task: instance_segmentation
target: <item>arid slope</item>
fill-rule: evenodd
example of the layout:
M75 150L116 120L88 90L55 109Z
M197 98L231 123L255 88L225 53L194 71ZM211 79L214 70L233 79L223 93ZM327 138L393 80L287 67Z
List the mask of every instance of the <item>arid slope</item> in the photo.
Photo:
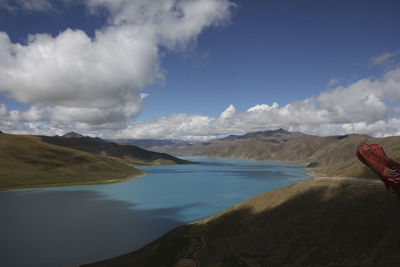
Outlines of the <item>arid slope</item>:
M279 130L262 132L250 133L243 136L229 136L225 138L213 140L200 144L153 147L149 149L175 155L225 157L240 158L254 160L277 161L286 161L303 163L308 164L317 174L325 176L354 177L366 177L371 178L376 176L355 157L356 148L362 143L376 143L381 145L389 156L400 161L400 137L376 138L365 135L354 134L341 136L334 136L324 137L308 135L297 132L288 132L279 128Z
M94 184L114 182L141 176L145 173L133 167L144 165L174 164L186 162L169 155L147 151L130 145L122 146L99 139L87 137L70 138L23 135L0 134L0 190L9 189L82 184Z

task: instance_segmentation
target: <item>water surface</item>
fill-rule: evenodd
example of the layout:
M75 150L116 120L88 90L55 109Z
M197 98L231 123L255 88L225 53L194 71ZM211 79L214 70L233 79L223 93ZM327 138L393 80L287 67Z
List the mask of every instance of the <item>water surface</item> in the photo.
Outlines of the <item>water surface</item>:
M187 159L199 162L199 164L147 167L140 168L150 174L138 179L114 184L55 188L17 190L0 192L0 266L73 266L119 255L139 248L179 225L212 215L253 196L308 178L303 165L297 164L270 162L259 162L235 159L197 158L191 157Z

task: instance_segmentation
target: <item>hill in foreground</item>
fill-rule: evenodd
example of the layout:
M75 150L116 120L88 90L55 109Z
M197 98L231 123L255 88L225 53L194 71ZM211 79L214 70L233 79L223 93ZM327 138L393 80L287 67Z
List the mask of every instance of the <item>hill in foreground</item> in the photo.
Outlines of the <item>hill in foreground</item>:
M140 250L108 260L89 265L88 266L290 266L400 266L400 244L397 239L400 234L400 203L396 196L389 193L379 181L360 179L341 179L314 178L256 196L214 216L178 228Z
M380 144L384 149L387 155L395 159L400 160L400 137L374 138L366 135L354 134L338 136L331 136L325 137L308 135L298 132L289 132L282 129L272 131L256 132L247 134L242 136L230 136L198 144L182 145L169 145L150 147L151 150L167 153L180 156L200 156L223 157L239 158L253 160L297 162L307 164L316 174L324 176L355 177L363 177L371 178L375 177L374 173L359 161L355 156L356 149L362 143L373 143Z
M100 139L80 136L58 137L0 134L0 190L5 189L51 186L59 186L81 184L93 184L114 182L141 176L145 173L135 168L136 166L149 165L186 163L184 161L166 154L147 151L133 146L122 146L104 141Z

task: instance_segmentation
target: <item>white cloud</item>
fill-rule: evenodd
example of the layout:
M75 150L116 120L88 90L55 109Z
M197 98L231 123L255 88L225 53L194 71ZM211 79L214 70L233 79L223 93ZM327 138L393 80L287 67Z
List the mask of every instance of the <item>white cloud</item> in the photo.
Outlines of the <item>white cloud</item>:
M382 85L382 89L386 99L387 99L392 102L400 101L400 68L395 68L397 69L392 70L385 74Z
M89 0L86 2L93 12L105 7L111 14L110 23L115 26L130 25L135 25L140 27L140 35L146 38L157 39L163 45L171 49L181 49L186 47L189 43L193 42L205 27L216 26L226 23L231 15L231 8L235 5L225 0L188 0L184 1L172 0L160 0L156 1L140 0L133 1L127 0Z
M339 79L333 78L328 82L327 87L331 87L339 83L341 81L337 80Z
M393 117L394 116L400 116L400 106L396 107L395 106L392 110Z
M40 11L45 11L54 8L52 4L49 0L0 0L0 8L6 9L12 12L16 12L21 9L25 10Z
M249 112L266 111L270 111L274 109L277 109L279 106L279 104L275 102L270 106L265 104L257 105L252 107L247 110Z
M142 90L156 81L164 79L164 72L160 66L161 61L160 46L177 52L194 45L198 36L205 28L222 25L229 21L232 5L228 0L88 0L84 2L92 14L105 11L110 15L107 25L96 31L92 39L84 31L67 29L54 37L47 34L34 34L28 37L26 44L12 43L6 32L0 32L0 92L16 101L28 104L26 111L8 110L5 105L0 103L0 129L6 132L44 134L62 134L66 131L75 130L89 135L110 138L147 138L170 139L205 140L223 135L280 128L320 135L342 134L356 132L379 136L400 135L400 68L395 68L378 78L365 78L346 86L338 86L339 80L333 79L327 82L329 89L318 96L280 106L277 102L256 105L243 112L237 112L233 103L217 117L197 115L177 114L141 122L130 122L141 110L141 102L147 95ZM14 2L0 0L0 6L16 12L20 9L41 11L54 9L53 2L45 0L35 1L18 0ZM395 59L400 51L383 54L371 59L372 65L383 64Z
M86 110L91 109L93 124L98 124L103 118L113 114L112 120L124 121L138 114L140 110L140 91L158 78L162 78L159 68L159 57L157 47L153 43L128 38L128 29L109 29L96 33L96 39L92 40L82 31L68 29L55 38L43 34L31 36L28 45L24 46L10 43L5 33L0 36L1 59L0 68L0 91L6 93L11 98L17 101L30 104L45 104L51 106L55 106L54 110L63 110L63 120L87 121L87 112L81 112L82 118L76 115L78 109ZM8 51L3 47L8 47Z
M377 56L371 58L370 60L371 64L369 65L373 66L382 64L386 63L392 59L400 55L400 49L399 51L391 52L384 52L381 54Z
M11 121L26 121L69 122L84 129L114 129L126 127L127 122L139 114L141 107L140 103L146 95L141 91L156 81L164 79L164 74L160 66L161 58L159 48L164 46L170 49L182 49L196 41L197 37L205 28L223 23L229 20L232 4L227 0L191 0L183 1L167 0L149 1L139 0L135 1L121 0L92 0L85 2L94 13L99 8L106 8L111 15L108 25L96 31L94 37L90 38L84 31L67 29L54 37L47 34L34 34L29 36L26 45L11 42L6 32L0 32L0 92L14 100L32 106L27 112L11 111L7 119ZM21 8L36 10L46 9L50 1L39 1L35 7L30 1L20 1L16 3ZM34 111L38 106L47 112ZM1 2L3 6L10 2Z
M356 122L361 121L372 122L384 118L388 110L386 106L382 101L383 91L380 86L382 85L382 81L372 81L368 79L364 79L352 84L347 87L339 87L332 91L322 93L318 98L318 103L320 104L320 108L329 112L329 119L333 122Z
M0 119L7 116L8 114L7 107L2 103L0 103Z
M360 122L354 123L339 123L314 124L309 124L295 125L287 127L287 130L292 131L299 131L305 133L316 135L328 136L333 135L341 135L355 133L365 134L377 137L400 136L400 120L395 118L385 120L381 120L371 123Z
M192 139L199 140L205 140L210 138L210 135L213 135L213 125L215 125L216 119L205 116L197 115L175 114L170 116L154 119L143 122L137 122L129 126L118 135L121 138L143 138L166 139L184 139L188 140Z
M236 112L235 106L231 105L216 118L196 115L179 114L138 123L134 123L120 134L125 138L141 138L205 140L234 133L242 133L280 128L284 128L293 131L298 131L318 135L330 135L352 133L361 133L378 136L400 135L400 121L398 117L400 108L396 101L400 101L400 68L387 72L381 79L363 79L347 86L340 86L321 93L319 96L291 103L281 107L276 102L271 105L262 104L251 107L245 112Z
M352 133L361 133L378 136L400 135L400 94L400 69L395 69L388 72L378 79L362 79L347 86L341 86L322 92L319 96L295 102L282 106L275 102L271 105L261 104L251 107L245 112L237 112L235 106L231 104L218 117L211 117L199 115L177 114L141 122L133 122L120 131L121 126L119 120L112 120L116 115L112 112L123 113L136 111L124 111L122 105L121 110L113 109L109 113L103 113L103 118L97 118L96 109L81 107L77 108L53 106L52 107L35 105L24 112L7 111L6 107L0 105L0 114L9 118L0 126L5 131L14 127L14 132L25 133L36 133L59 134L60 129L70 130L78 130L85 134L109 138L142 138L195 140L202 141L231 134L242 134L249 132L275 129L280 128L317 135L330 135ZM49 123L39 122L50 116L53 116ZM75 119L75 116L80 122L76 124L71 123L68 119ZM94 119L99 119L98 126L93 125Z
M223 112L221 113L220 118L221 119L226 119L230 118L234 116L236 112L236 109L234 105L230 104L227 109Z

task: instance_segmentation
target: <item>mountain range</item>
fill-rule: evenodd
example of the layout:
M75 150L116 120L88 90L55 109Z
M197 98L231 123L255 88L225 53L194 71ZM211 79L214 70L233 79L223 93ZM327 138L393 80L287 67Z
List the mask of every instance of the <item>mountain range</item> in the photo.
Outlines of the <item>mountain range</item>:
M150 150L167 153L177 156L196 156L219 157L238 158L261 161L275 161L296 162L306 164L312 171L320 176L357 177L371 178L376 176L356 158L355 153L358 146L362 143L375 143L381 145L388 156L394 159L400 159L400 136L381 138L376 138L365 135L354 134L322 137L304 134L299 132L289 132L282 129L277 130L257 132L249 133L241 136L233 135L196 144L185 144L181 145L177 144L148 147Z
M71 132L60 137L56 136L51 137L47 136L40 136L41 140L47 143L51 144L75 149L98 155L120 158L122 158L126 161L135 165L141 165L170 164L183 163L188 162L164 153L149 151L133 145L124 145L113 142L107 141L97 137L93 138L88 136L84 136Z
M125 144L132 145L140 147L144 149L149 149L153 147L172 146L179 146L192 144L192 142L180 140L168 139L161 139L163 140L155 139L117 139L113 140L109 140L120 144Z

